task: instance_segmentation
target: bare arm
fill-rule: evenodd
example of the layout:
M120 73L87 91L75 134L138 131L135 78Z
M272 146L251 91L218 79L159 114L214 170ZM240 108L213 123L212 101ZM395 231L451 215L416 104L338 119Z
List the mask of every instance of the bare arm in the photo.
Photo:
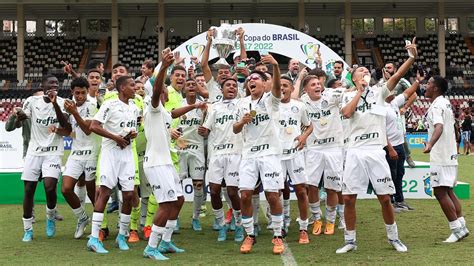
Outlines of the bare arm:
M265 56L264 57L263 55L261 60L263 64L271 64L273 67L273 78L272 95L277 98L281 98L281 74L279 68L278 63L270 54Z
M246 59L247 57L246 49L245 46L244 42L244 38L245 30L244 32L243 28L239 28L238 27L237 32L239 35L240 54L240 56L241 59Z
M413 57L411 56L407 59L394 75L387 81L387 88L391 91L393 90L398 83L401 78L405 75L413 64L417 55L417 50L415 42L416 41L416 37L412 40L412 44L408 45L405 47Z
M299 99L301 97L301 93L300 89L302 85L303 79L307 76L308 72L307 72L306 68L304 68L299 72L298 77L294 85L294 89L292 93L291 94L291 98L295 99Z
M159 106L160 101L160 97L163 90L164 83L166 76L167 70L174 60L174 56L170 49L166 48L162 53L162 58L163 58L161 67L157 75L157 77L154 83L152 96L151 99L151 103L153 108L155 108Z
M187 113L192 110L196 109L197 108L204 108L205 105L207 105L203 102L199 102L201 103L197 103L190 105L188 105L183 107L177 108L171 111L171 115L173 119L177 118Z
M211 47L214 30L215 29L209 29L207 32L207 41L202 57L201 63L203 74L207 83L208 82L212 79L212 73L208 63L209 60L210 50Z
M346 105L341 109L341 111L342 115L346 118L348 118L352 117L353 113L354 113L358 103L361 97L363 90L364 89L358 89L356 96Z
M239 121L233 124L233 130L234 134L238 134L239 133L242 131L244 126L252 121L252 118L250 114L248 113L246 113Z
M442 134L444 128L443 124L442 124L439 123L434 125L434 131L432 136L430 140L426 144L423 152L425 153L429 153L434 145L436 144Z

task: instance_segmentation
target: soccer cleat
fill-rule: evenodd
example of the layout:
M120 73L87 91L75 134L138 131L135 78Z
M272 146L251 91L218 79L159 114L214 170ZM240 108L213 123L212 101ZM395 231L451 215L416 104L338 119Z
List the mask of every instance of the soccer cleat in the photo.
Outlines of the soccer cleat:
M140 239L139 238L137 230L131 230L129 234L128 242L131 243L135 243L139 242Z
M254 232L255 236L258 236L261 230L260 225L258 224L254 224Z
M104 247L102 242L97 238L91 236L88 241L87 244L87 249L96 253L101 254L107 254L108 252Z
M313 227L312 234L315 235L320 235L322 232L322 224L321 220L316 220L313 225Z
M31 229L27 230L24 233L24 235L22 241L25 242L31 242L33 239L33 230Z
M118 210L119 209L119 205L117 201L113 201L108 205L107 212L108 213L113 213L113 212Z
M57 221L63 221L64 219L65 218L56 211L54 219Z
M81 238L84 233L85 229L89 222L89 217L85 216L81 219L78 219L77 226L76 224L76 229L74 234L74 238L77 239Z
M123 251L125 251L129 250L129 245L128 247L126 236L121 234L118 234L116 239L116 243L119 249Z
M465 233L463 237L463 239L468 236L469 236L470 233L466 226L464 226L461 228Z
M308 222L308 224L311 225L317 220L319 220L319 219L315 217L317 216L313 214L309 217Z
M172 241L168 242L162 240L159 245L158 250L159 252L164 253L181 253L185 252L185 250L177 247Z
M199 219L192 219L192 227L194 231L202 231L202 229L201 224Z
M240 248L240 252L243 254L247 254L251 252L252 248L252 247L256 242L256 240L254 236L247 236L244 240Z
M278 237L274 237L272 241L273 245L274 243L273 250L273 254L277 255L281 255L284 251L284 246L282 238Z
M244 230L243 226L237 226L234 232L234 241L239 242L243 241L244 239Z
M336 254L340 254L347 253L351 251L356 251L357 249L357 245L355 241L349 241L344 244L344 246L336 250Z
M273 230L273 228L271 220L269 220L266 228L268 229L266 230Z
M101 228L99 232L99 239L98 237L99 241L101 241L102 243L103 240L108 238L109 234L109 229L107 228Z
M467 232L465 231L461 228L457 228L457 229L452 230L452 232L450 236L444 241L442 242L447 243L452 243L457 242L467 236Z
M307 244L311 241L309 241L309 237L307 231L303 230L300 230L299 239L299 244Z
M335 227L335 224L333 223L326 223L325 228L324 234L327 235L333 235L335 230L334 231Z
M231 232L232 231L235 231L236 227L235 220L235 218L236 217L232 216L229 228Z
M339 219L338 228L339 229L345 229L346 227L346 225L344 219Z
M143 250L143 255L145 258L149 258L155 260L161 261L170 259L161 254L157 248L153 248L148 245L147 245L144 251Z
M53 219L46 219L46 236L49 238L54 237L56 231L55 224L55 220Z
M388 239L390 240L388 240L389 242L396 251L401 252L407 252L408 249L407 248L399 239L393 240Z
M151 226L145 226L143 229L143 238L144 240L148 240L151 234L152 228L151 230Z
M219 231L220 230L220 226L216 218L215 217L212 228L214 232L215 231Z
M410 206L405 202L407 201L403 201L399 203L399 206L403 207L405 209L410 211L415 210L415 209Z
M228 228L226 224L225 223L222 227L221 225L220 231L219 229L217 241L225 241L227 238L227 234Z
M412 156L408 156L406 159L406 161L409 167L411 168L415 168L416 164L415 163L411 157Z

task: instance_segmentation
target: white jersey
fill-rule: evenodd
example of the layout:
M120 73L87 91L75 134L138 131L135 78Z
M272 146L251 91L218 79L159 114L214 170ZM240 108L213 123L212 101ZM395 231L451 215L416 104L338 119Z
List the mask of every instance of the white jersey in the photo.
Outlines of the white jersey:
M387 136L388 140L392 146L396 146L400 145L404 143L404 132L402 118L400 114L399 108L403 106L406 100L403 93L394 98L391 103L385 103L387 110L386 122L387 128L386 133L387 131Z
M302 134L301 129L302 125L306 127L310 125L310 122L305 104L302 102L292 99L287 103L280 103L280 117L279 121L280 125L279 137L282 144L282 160L288 160L294 158L296 154L297 150L295 146L295 139Z
M97 101L98 103L97 97L93 96L95 97L93 97L88 94L87 95L87 99L88 101L96 106L97 106Z
M250 96L244 98L239 102L238 121L245 113L249 113L252 109L256 111L256 116L252 118L252 122L244 126L242 134L243 142L242 159L247 159L260 157L270 155L280 155L282 150L281 144L278 137L279 133L279 113L280 99L272 95L272 93L264 93L260 99L256 100L252 100Z
M209 95L209 101L211 102L215 102L220 101L224 98L223 97L220 85L217 82L214 78L215 77L211 77L211 79L207 82L206 83L206 87L208 91Z
M432 103L428 110L425 118L428 125L428 135L430 140L434 132L434 126L437 124L443 124L443 131L439 139L433 147L430 153L430 163L433 165L458 165L457 156L456 141L454 127L455 122L451 105L449 101L442 96L438 96Z
M172 120L171 114L166 110L160 102L159 106L155 108L150 104L146 107L144 114L144 120L145 134L147 141L145 155L143 162L143 167L146 168L163 165L172 165L173 163L171 159L170 148L170 144L171 140L169 131L171 126Z
M182 134L181 138L187 143L186 151L194 153L204 153L204 138L198 134L198 128L202 125L204 113L201 109L194 109L179 117L178 128L182 128ZM186 99L184 99L181 106L182 107L188 106Z
M307 147L310 149L326 149L339 147L343 147L344 141L344 136L340 110L340 102L343 91L341 88L335 89L330 89L326 88L322 93L321 98L316 101L312 101L307 95L302 97L302 99L308 110L308 115L313 125L313 131L308 138L307 143Z
M145 94L145 98L146 96L150 96L151 97L153 93L153 86L150 81L150 78L148 78L144 85Z
M133 102L131 99L128 104L123 103L120 99L113 99L104 102L94 117L94 119L102 123L104 129L113 134L125 136L132 130L137 131L137 119L140 115L139 109ZM108 138L102 137L102 149L110 149L118 145L114 140ZM125 148L132 150L131 145L129 145Z
M45 103L43 96L31 96L24 102L23 109L27 117L31 119L31 137L28 148L27 155L43 156L58 155L63 155L64 147L63 137L54 133L50 133L49 128L50 126L60 127L54 108L52 103ZM63 114L65 113L64 106L64 99L57 96L57 102Z
M386 85L378 87L376 86L366 88L361 97L353 114L349 119L350 133L350 138L348 144L348 148L376 145L385 147L387 143L386 138L386 123L385 119L386 113L386 109L384 106L385 99L390 93ZM348 104L357 95L357 90L345 91L342 96L342 107Z
M99 136L92 132L88 135L83 132L73 115L69 115L69 122L71 123L72 129L75 134L71 150L70 158L81 161L88 160L96 160L98 155L98 144ZM97 106L91 102L87 101L82 104L82 105L77 107L77 110L80 116L83 120L92 120L94 116L97 112Z
M215 103L210 106L206 119L203 126L211 131L208 138L209 153L213 155L234 154L240 154L242 150L242 134L233 134L233 125L237 120L237 115L239 100L234 99L232 100L223 100Z

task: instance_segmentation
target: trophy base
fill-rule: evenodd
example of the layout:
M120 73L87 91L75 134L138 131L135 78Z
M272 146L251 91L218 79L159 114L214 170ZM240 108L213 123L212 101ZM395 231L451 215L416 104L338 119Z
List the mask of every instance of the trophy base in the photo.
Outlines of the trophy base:
M220 58L217 62L213 64L213 67L217 69L219 69L223 67L230 67L230 66L225 59L226 58Z

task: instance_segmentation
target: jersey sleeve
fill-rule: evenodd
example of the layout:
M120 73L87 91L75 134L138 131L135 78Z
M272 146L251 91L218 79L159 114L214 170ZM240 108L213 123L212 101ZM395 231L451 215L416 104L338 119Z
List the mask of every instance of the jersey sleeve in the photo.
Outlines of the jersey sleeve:
M391 92L388 88L386 84L388 83L386 83L379 87L379 98L377 104L383 105L385 101L385 99L389 96Z
M110 106L109 102L105 102L94 116L94 120L95 120L103 124L109 119L110 115Z
M31 118L32 102L32 98L30 97L26 99L23 105L23 108L22 108L24 112L28 118Z
M348 92L344 92L341 97L341 102L340 107L341 109L351 102L351 101L353 98L353 97L352 93Z
M440 106L438 105L434 105L432 109L432 113L433 125L440 124L444 125L444 121L443 116L445 110Z
M212 131L212 127L214 123L213 122L215 119L215 108L212 108L215 106L212 106L209 111L202 126Z
M307 108L305 104L302 104L301 107L301 122L303 126L309 126L311 123L311 121L310 121Z
M392 100L391 105L397 108L401 108L405 103L406 99L403 93L398 95Z

